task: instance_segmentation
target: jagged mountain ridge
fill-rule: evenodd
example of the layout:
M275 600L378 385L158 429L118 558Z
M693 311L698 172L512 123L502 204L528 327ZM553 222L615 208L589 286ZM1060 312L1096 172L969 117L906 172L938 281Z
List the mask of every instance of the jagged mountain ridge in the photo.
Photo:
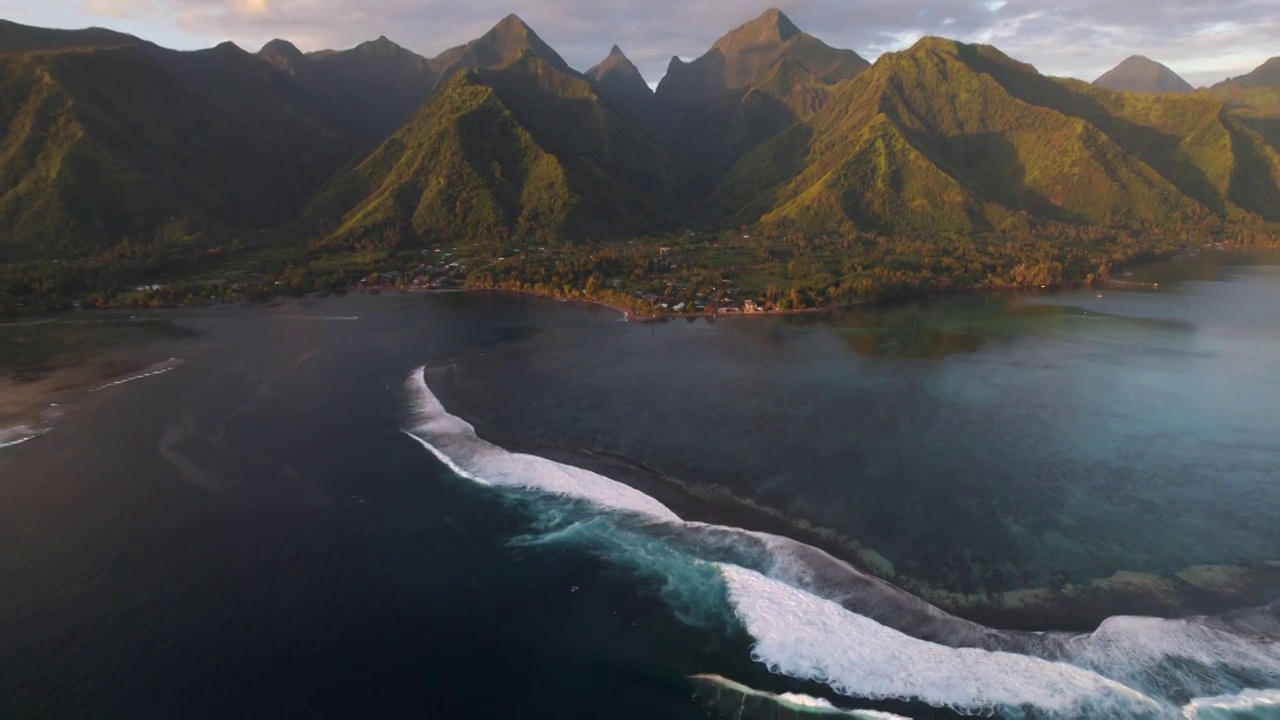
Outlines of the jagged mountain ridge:
M854 53L831 48L804 33L781 12L771 11L723 36L708 53L650 91L635 67L616 46L603 62L580 75L517 16L509 16L482 37L429 60L383 37L348 50L305 53L283 39L270 42L254 55L228 43L200 52L175 52L111 30L59 31L0 24L0 54L17 69L38 56L71 57L93 46L110 55L127 48L156 95L135 84L95 83L93 69L79 64L82 80L58 90L80 139L54 131L50 114L27 113L9 154L0 157L0 225L34 253L42 234L76 235L85 249L152 234L174 218L229 227L292 227L307 206L298 231L329 246L388 239L411 244L442 238L598 239L663 231L683 224L716 227L761 222L824 230L855 228L904 233L1024 231L1040 221L1117 226L1212 223L1241 218L1280 219L1280 100L1266 87L1145 96L1047 77L991 48L930 38L868 66ZM199 138L198 148L149 147L144 136L117 131L142 122L130 107L164 108L166 100L175 107L147 118L152 136ZM40 105L25 70L12 70L5 97L14 109ZM76 206L69 188L86 197L114 198L112 208ZM694 102L673 113L682 83L699 90ZM31 160L61 155L95 160L51 165Z

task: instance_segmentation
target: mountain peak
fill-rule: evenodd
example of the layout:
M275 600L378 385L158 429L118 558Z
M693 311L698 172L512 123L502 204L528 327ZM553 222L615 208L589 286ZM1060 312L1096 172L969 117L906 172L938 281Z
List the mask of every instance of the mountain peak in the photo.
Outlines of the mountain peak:
M258 52L258 56L285 72L292 73L296 71L296 65L305 61L305 56L297 47L288 41L276 38L266 43Z
M1096 86L1118 91L1145 93L1191 92L1193 87L1165 65L1140 55L1132 55L1093 82Z
M605 76L617 73L640 76L639 71L620 48L615 44L606 58L598 64L587 71L585 75L594 80L599 80Z
M490 30L490 34L497 33L503 34L510 33L529 34L533 32L529 25L515 13L511 13L506 16Z
M574 73L561 57L548 45L518 15L509 14L482 36L468 43L447 50L433 61L446 77L452 71L470 68L496 68L514 61L524 53L530 51L562 72Z
M778 8L771 8L755 19L733 30L720 39L713 47L734 50L751 45L770 45L784 43L804 33Z
M266 43L259 52L260 54L273 53L289 57L298 57L303 55L297 47L287 40L276 38Z
M646 107L653 96L653 92L639 71L618 46L614 45L610 53L602 62L588 70L585 75L605 95L616 102L632 108Z
M765 80L784 59L795 58L817 78L828 84L851 78L867 68L870 64L852 51L833 48L814 37L803 32L780 10L771 8L753 20L733 29L716 41L708 52L690 63L673 60L656 93L670 112L682 112L681 107L704 104L716 95L727 90L748 87Z
M369 52L374 52L383 54L387 54L404 49L384 35L380 35L376 40L370 41L361 44L356 48Z

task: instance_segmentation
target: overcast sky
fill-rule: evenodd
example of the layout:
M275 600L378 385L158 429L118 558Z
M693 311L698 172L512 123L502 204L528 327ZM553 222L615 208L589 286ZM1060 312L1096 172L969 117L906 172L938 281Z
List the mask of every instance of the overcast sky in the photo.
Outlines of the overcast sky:
M0 0L0 17L24 23L55 27L108 26L181 50L207 47L227 38L252 51L274 36L288 38L304 50L343 48L383 35L427 57L481 34L509 12L517 13L576 68L584 70L604 57L613 43L619 44L652 84L660 79L672 54L690 58L702 54L718 36L773 6L781 7L798 26L832 45L851 48L872 61L884 52L904 48L923 35L937 35L992 44L1047 73L1092 79L1131 54L1144 54L1168 65L1197 86L1249 71L1271 56L1280 55L1280 0L986 0L412 0Z

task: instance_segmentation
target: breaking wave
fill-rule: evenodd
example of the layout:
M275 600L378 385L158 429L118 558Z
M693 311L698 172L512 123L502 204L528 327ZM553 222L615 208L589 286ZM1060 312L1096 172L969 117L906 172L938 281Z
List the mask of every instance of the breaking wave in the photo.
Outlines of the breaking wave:
M1280 686L1280 604L1214 617L1167 620L1143 617L1112 617L1091 633L1001 631L957 618L814 547L784 537L687 521L651 496L603 475L535 456L510 452L478 437L472 425L448 413L426 383L423 367L405 381L412 411L404 430L457 474L481 484L535 493L542 498L535 534L514 540L525 544L574 544L652 581L681 621L706 626L734 622L753 638L753 658L777 674L821 683L852 698L917 701L962 712L995 712L1006 716L1197 717L1233 697L1263 703L1249 693Z
M1280 716L1280 691L1274 690L1263 691L1250 689L1234 695L1195 699L1184 707L1184 717L1190 720L1250 720L1254 719L1259 720Z
M0 428L0 449L17 445L34 439L47 432L51 428L45 427L19 426L8 428Z
M91 393L101 391L113 387L162 374L173 370L182 364L182 360L178 358L168 358L170 359L155 364L144 369L140 372L130 376L104 384L89 391Z
M838 716L854 718L858 720L910 720L900 715L874 710L840 708L825 699L798 693L774 693L753 688L720 675L712 674L701 674L690 677L695 684L705 689L704 693L712 695L711 702L725 710L738 709L734 717L743 717L742 711L747 705L747 698L776 705L779 710L789 710L792 718L816 718ZM781 713L766 713L776 718Z

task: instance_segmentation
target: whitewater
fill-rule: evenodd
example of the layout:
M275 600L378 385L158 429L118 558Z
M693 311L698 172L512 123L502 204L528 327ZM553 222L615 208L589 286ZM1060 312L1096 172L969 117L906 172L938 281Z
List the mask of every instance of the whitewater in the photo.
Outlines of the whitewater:
M814 547L787 538L728 527L686 521L653 497L603 475L531 455L510 452L478 437L473 426L449 413L427 385L425 366L411 373L404 384L411 411L402 430L461 477L491 487L536 491L547 498L545 532L527 543L575 542L658 582L680 618L691 620L729 616L753 637L753 659L779 675L822 683L841 695L858 699L916 701L965 713L993 713L1008 717L1247 717L1274 707L1280 683L1280 603L1221 616L1169 620L1145 617L1111 617L1092 633L1000 631L957 618Z

